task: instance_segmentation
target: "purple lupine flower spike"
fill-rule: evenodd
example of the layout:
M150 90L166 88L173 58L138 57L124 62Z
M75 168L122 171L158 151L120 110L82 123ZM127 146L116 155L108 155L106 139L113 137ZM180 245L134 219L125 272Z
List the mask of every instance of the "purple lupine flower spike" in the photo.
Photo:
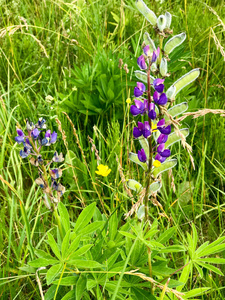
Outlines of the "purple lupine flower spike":
M162 79L158 78L154 80L153 83L154 88L158 93L162 93L164 89L164 85L163 83L165 79Z
M20 129L16 129L17 131L18 136L15 137L15 141L19 144L23 142L24 142L24 138L25 136L22 130Z
M136 105L131 105L130 110L131 114L134 116L136 116L143 113L144 109L144 103L141 101L136 99L134 100L135 104Z
M145 70L147 69L147 65L146 64L144 55L141 55L139 58L138 56L137 63L140 68L140 69Z
M146 90L145 85L143 83L139 82L137 82L137 85L134 89L134 95L135 97L139 97L143 95L143 94Z
M145 153L144 149L140 149L142 150L138 150L138 159L142 162L146 162L147 158L146 154Z
M151 120L152 120L156 119L155 104L154 103L150 103L149 108L149 114L148 115Z

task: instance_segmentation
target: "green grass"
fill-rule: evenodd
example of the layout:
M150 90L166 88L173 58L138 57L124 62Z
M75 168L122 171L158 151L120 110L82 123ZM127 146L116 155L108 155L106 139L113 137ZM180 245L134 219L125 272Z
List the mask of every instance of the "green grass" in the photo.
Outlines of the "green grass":
M101 201L108 216L117 208L120 225L124 224L123 214L131 208L131 202L124 190L118 169L116 154L124 169L125 178L141 179L144 173L127 159L129 151L137 151L139 144L132 140L132 123L125 100L132 95L135 82L133 71L136 67L136 57L141 53L142 35L147 29L154 38L155 34L136 10L132 1L63 1L2 1L0 8L1 15L0 48L0 174L8 184L0 182L0 259L1 263L0 276L0 299L41 299L35 277L26 273L25 266L30 257L29 240L36 249L46 237L46 232L55 227L55 220L43 204L41 193L34 182L38 175L37 171L25 160L19 158L19 148L14 141L16 125L24 126L27 116L35 121L42 116L47 119L49 127L59 132L55 120L56 116L61 122L67 138L68 148L73 158L72 167L62 139L57 144L57 151L64 153L67 158L64 168L63 184L68 188L63 200L67 208L72 222L75 222L82 209L81 202L88 204L96 201L99 209L103 214ZM189 118L184 121L191 133L187 140L192 146L196 169L192 168L188 155L181 145L173 146L172 153L178 157L178 164L173 173L176 191L172 193L171 180L166 173L163 177L164 186L158 198L164 210L157 206L151 206L151 218L158 217L160 226L165 229L173 225L178 226L175 241L186 242L186 231L191 231L190 222L195 222L199 235L198 245L224 235L224 180L225 176L224 127L224 119L218 115L210 114L195 120ZM225 15L223 1L163 1L163 3L146 1L146 4L159 14L169 10L173 16L172 25L175 34L186 31L188 39L172 56L169 65L171 76L166 83L166 87L192 68L201 68L201 76L189 89L179 93L176 102L189 101L189 111L206 108L225 109L224 100L225 80L224 58L218 49L213 38L213 32L224 47ZM198 299L224 299L224 278L204 269L204 280L200 281L196 272L193 276L193 286L191 279L188 288L212 285L211 293ZM100 180L95 173L97 162L88 139L88 135L93 139L103 163L107 165L113 170L106 179ZM185 255L180 255L179 260L171 254L171 266L176 270L185 264ZM68 114L77 130L79 145L68 120L63 112ZM130 70L128 74L118 68L120 57ZM54 151L52 147L45 155L49 158ZM114 94L106 94L110 87ZM53 96L52 100L45 99L49 95ZM218 16L210 10L212 7ZM74 180L74 173L77 179L77 184ZM48 287L44 283L44 291ZM220 269L225 272L223 265ZM83 156L79 147L83 149ZM18 203L21 198L23 204Z

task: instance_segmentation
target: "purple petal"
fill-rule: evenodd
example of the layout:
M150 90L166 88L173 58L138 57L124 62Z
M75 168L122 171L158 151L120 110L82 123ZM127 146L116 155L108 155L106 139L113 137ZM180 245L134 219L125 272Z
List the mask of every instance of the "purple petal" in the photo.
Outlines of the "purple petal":
M158 47L156 51L157 58L158 56L159 58L160 51L160 47Z
M160 144L157 149L157 151L160 155L162 151L163 152L165 148L165 144Z
M151 131L147 129L144 129L143 131L143 135L146 139L147 138L151 135Z
M149 108L149 110L155 110L155 104L154 103L150 103Z
M161 162L162 164L166 159L167 158L160 156L162 155L158 154L155 156L155 160L157 160Z
M130 111L133 116L136 116L140 114L140 110L134 105L133 104L130 108Z
M153 98L156 104L158 104L159 99L160 97L160 95L156 90L153 95Z
M139 97L142 96L143 92L138 89L138 87L135 87L134 90L134 95L135 97Z
M150 49L149 45L146 45L143 49L143 51L146 56L150 56Z
M24 134L22 130L20 129L15 129L17 130L17 134L22 137L24 136Z
M153 85L155 89L155 86L159 85L164 83L165 79L157 78L153 81Z
M51 134L51 130L47 130L45 134L45 138L50 138Z
M33 137L35 139L39 136L40 132L36 127L34 130L33 129L31 133Z
M162 153L161 151L161 156L164 157L169 157L171 155L171 151L169 149L165 149Z
M152 59L152 63L156 62L157 58L157 56L154 50L153 52Z
M137 108L141 111L144 109L144 103L142 101L135 99L134 101Z
M156 86L155 85L155 90L159 92L160 93L162 93L164 89L164 84L160 84Z
M147 67L144 56L142 54L139 58L138 56L137 63L140 68L140 69L145 70L147 69Z
M159 144L166 143L167 139L168 139L168 135L162 134L161 133L157 140L158 145Z
M142 82L137 82L137 85L138 89L142 91L143 92L145 92L146 91L146 87L145 86Z
M138 128L141 132L144 128L144 124L142 122L138 122Z
M19 144L23 142L24 142L24 137L22 136L16 136L15 139L15 141Z
M164 126L165 124L165 119L164 118L160 120L157 124L157 126L158 128Z
M164 134L169 135L171 132L171 125L166 126L168 127L163 128L159 128L159 131Z
M163 92L160 96L160 97L158 101L158 105L165 105L166 104L168 100L166 94L164 93Z
M57 133L55 131L51 134L51 138L50 143L52 144L56 142L57 138Z
M154 110L150 110L148 115L151 120L155 120L157 115L155 111Z
M138 150L138 159L142 162L146 162L147 159L144 149L140 149L142 150Z
M141 136L142 135L142 131L141 131L136 127L134 127L133 132L134 139L135 138L137 138Z

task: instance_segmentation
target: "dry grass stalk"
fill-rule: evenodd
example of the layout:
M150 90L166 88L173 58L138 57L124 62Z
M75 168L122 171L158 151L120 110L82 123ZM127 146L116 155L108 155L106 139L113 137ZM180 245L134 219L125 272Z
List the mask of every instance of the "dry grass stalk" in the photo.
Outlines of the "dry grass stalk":
M211 28L212 37L215 43L217 50L220 50L221 55L223 56L225 62L225 53L224 49L220 43L220 42L217 37L213 29Z
M94 140L89 136L88 135L88 139L92 146L91 149L92 153L94 151L97 161L98 166L100 164L98 163L102 160L101 159L98 153L100 152L97 150L95 143L94 145Z
M175 181L174 178L172 171L172 169L170 169L169 172L169 176L171 179L171 189L172 187L174 194L176 190L176 189L174 181Z
M126 183L127 182L124 174L123 173L122 167L119 162L118 156L116 154L116 160L118 164L118 169L120 174L121 180L123 184L123 186L129 197L133 198L133 196L130 190L127 186Z
M224 31L225 29L225 25L220 17L214 9L205 3L203 3L217 18L220 24L223 28Z
M127 213L125 215L125 219L126 219L131 216L134 212L138 212L137 211L139 207L139 206L143 204L143 202L145 195L145 191L146 189L145 188L140 192L139 199L133 206L132 204L131 210Z
M183 116L182 116L175 121L181 122L182 121L189 116L192 116L193 118L193 119L204 116L205 115L209 113L216 114L220 114L221 117L225 117L225 110L215 109L202 109L204 110L200 110L195 112L188 112L183 114Z

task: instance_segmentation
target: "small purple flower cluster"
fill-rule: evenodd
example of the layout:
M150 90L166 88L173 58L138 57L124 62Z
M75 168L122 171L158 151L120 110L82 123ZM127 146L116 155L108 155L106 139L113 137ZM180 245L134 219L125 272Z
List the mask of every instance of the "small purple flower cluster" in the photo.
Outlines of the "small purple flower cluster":
M161 119L156 123L151 122L157 119L156 106L163 106L167 104L168 100L166 95L164 92L164 79L156 78L151 86L155 89L153 96L154 97L150 97L150 101L142 97L146 91L145 83L138 82L136 87L134 89L134 96L140 99L134 99L135 104L130 106L130 111L133 116L143 115L147 114L150 120L143 123L138 121L138 126L133 128L133 134L134 138L140 138L143 134L143 137L147 139L154 132L159 131L160 134L157 140L157 145L153 148L157 147L155 159L153 165L156 167L166 160L171 154L169 149L165 149L165 144L171 131L171 125L166 126L165 119ZM150 65L156 62L159 56L160 52L159 48L151 54L150 51L149 46L145 46L143 50L144 54L137 58L137 63L141 70L146 70L152 66ZM147 162L147 157L144 149L138 150L138 157L141 162ZM146 61L150 64L148 68Z
M50 166L53 163L59 163L65 161L61 152L59 156L56 151L51 161L44 165L44 161L40 152L43 146L49 146L55 143L57 139L57 134L54 130L52 134L50 130L46 130L46 120L41 118L40 118L36 124L27 120L26 124L27 134L26 136L21 129L17 129L17 135L14 140L19 144L23 143L23 150L20 150L20 155L23 159L30 155L30 163L35 166L39 168L39 177L35 181L43 190L44 194L50 198L51 202L58 203L61 197L65 191L65 187L57 181L62 175L62 169L58 168L51 169ZM46 196L44 199L46 205L50 210L51 206L48 201ZM49 184L48 179L48 172L51 179L51 184ZM56 197L54 196L53 191L55 191Z

